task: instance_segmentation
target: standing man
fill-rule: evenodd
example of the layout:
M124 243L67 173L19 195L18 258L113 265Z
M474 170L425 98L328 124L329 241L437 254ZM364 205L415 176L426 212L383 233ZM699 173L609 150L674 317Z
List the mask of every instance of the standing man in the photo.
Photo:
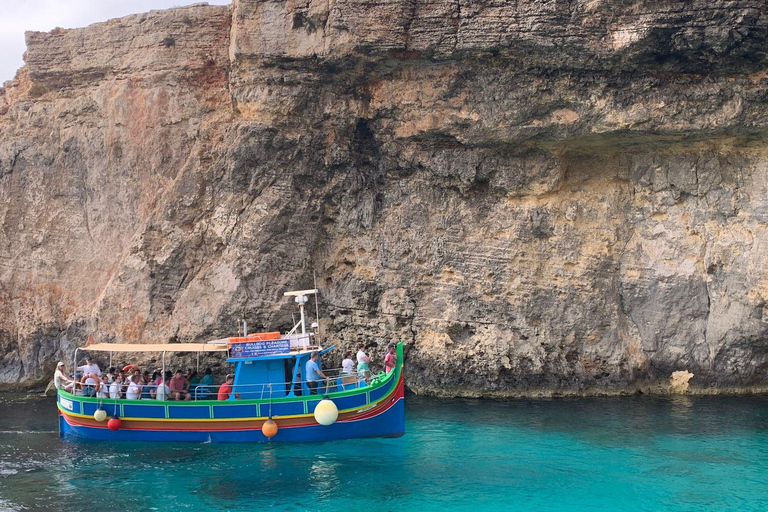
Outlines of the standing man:
M95 379L95 377L100 377L102 373L97 364L93 362L92 358L88 355L85 360L86 364L82 366L77 367L77 370L82 372L82 376L93 375Z
M318 351L311 351L310 358L307 362L305 368L305 373L309 390L311 395L317 394L318 384L319 379L327 379L326 375L321 371L317 363L318 355Z
M388 351L385 357L384 365L385 367L385 373L388 374L394 369L397 362L396 350L396 346L393 342L388 345Z
M57 365L57 368L54 375L54 384L56 389L58 390L62 389L71 393L73 392L73 388L74 380L64 374L64 369L65 367L63 362L59 362Z

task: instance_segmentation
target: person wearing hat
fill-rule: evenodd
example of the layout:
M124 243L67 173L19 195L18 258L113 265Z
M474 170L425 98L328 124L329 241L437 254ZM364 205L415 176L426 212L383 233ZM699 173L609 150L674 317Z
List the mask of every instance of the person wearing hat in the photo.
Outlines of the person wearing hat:
M307 385L312 395L317 394L318 382L321 378L325 380L327 377L320 369L317 360L319 355L317 351L311 351L310 357L305 366L305 373L307 381Z
M64 374L64 369L65 367L63 362L58 362L56 370L54 376L54 384L57 391L62 389L71 393L73 389L74 380Z
M82 372L83 376L86 377L90 375L94 376L94 378L101 376L101 371L96 363L92 359L89 355L85 358L86 364L82 366L77 367L77 370Z

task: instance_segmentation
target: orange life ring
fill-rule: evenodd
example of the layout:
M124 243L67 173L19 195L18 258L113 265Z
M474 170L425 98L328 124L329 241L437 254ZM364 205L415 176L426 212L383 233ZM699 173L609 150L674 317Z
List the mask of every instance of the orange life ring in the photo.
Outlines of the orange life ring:
M91 386L91 384L86 384L87 379L92 377L96 383L94 387L94 393L98 392L102 384L98 375L94 374L85 374L81 379L81 388L84 388L86 385Z
M140 369L137 365L129 364L122 369L123 372L127 372L130 369Z

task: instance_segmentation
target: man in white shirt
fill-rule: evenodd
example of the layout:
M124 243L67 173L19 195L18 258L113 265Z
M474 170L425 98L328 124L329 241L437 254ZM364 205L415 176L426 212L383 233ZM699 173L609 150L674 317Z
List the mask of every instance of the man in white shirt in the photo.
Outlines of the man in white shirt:
M142 391L142 387L139 383L139 376L134 374L131 378L130 383L126 392L126 398L128 399L135 400L140 399Z
M96 394L97 398L109 398L109 391L110 385L108 381L108 377L105 373L101 377L101 384Z
M352 354L351 352L346 352L344 359L342 362L342 372L346 374L352 374L354 370L354 362L351 358Z
M155 392L155 399L162 401L167 400L171 392L170 387L167 385L165 379L159 383Z
M77 370L82 372L83 376L90 375L94 375L100 377L102 373L97 364L95 364L89 355L86 359L86 364L82 366L77 367Z
M71 393L75 381L64 374L64 362L58 362L54 377L54 384L57 390L61 390L62 389Z
M122 378L118 376L117 378L113 380L109 387L109 398L115 399L120 397L120 390L122 382Z

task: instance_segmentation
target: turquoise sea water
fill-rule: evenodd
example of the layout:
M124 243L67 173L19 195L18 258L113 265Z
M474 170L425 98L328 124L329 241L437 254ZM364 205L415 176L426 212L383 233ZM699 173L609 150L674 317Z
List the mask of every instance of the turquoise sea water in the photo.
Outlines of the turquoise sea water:
M407 435L397 439L372 439L313 444L171 445L121 443L110 445L58 438L54 400L30 395L0 394L0 510L164 510L261 510L292 511L311 510L442 511L446 510L691 511L768 511L768 397L639 397L498 401L484 400L440 400L407 396Z

